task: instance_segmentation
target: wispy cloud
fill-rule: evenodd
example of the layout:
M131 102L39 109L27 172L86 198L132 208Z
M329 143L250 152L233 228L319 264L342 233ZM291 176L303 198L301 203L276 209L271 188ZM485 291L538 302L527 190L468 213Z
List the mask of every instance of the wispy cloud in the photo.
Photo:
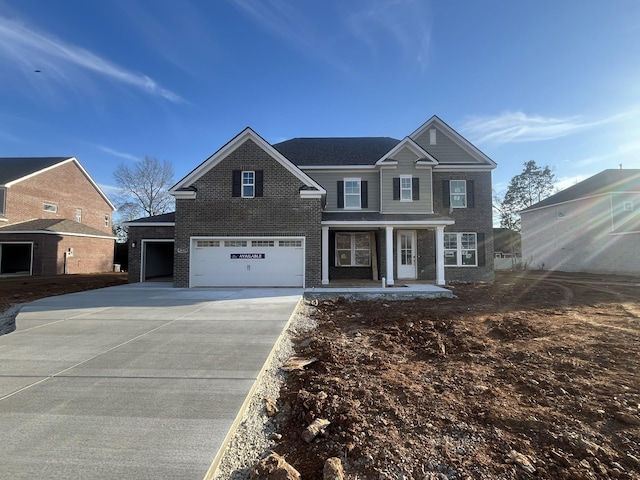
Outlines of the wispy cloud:
M120 152L105 146L99 145L95 145L95 147L96 147L102 151L111 155L129 160L136 161L136 162L140 160L140 157L136 157L136 156L128 153Z
M578 116L566 117L553 117L531 116L521 112L505 112L496 116L472 117L461 127L462 132L471 139L474 143L481 144L491 143L496 144L549 140L566 136L579 131L593 127L602 122L593 122L585 121Z
M323 24L325 28L319 29L310 3L293 2L281 0L231 0L233 4L264 28L281 37L290 45L304 54L321 60L344 73L352 74L353 52L349 52L349 47L367 48L370 56L374 58L384 53L384 62L388 61L390 48L393 52L390 58L403 58L418 65L423 70L427 68L431 43L431 22L424 3L411 0L362 0L336 3L336 11L328 13L334 17ZM323 4L323 14L327 16L327 4ZM307 9L303 11L300 5L305 5Z
M347 18L347 24L353 36L368 45L374 55L377 55L379 50L387 49L390 43L399 48L400 56L404 57L418 65L424 71L428 67L431 44L431 19L425 2L419 2L411 0L379 0L374 2L366 1L362 9L351 14Z
M19 66L30 71L45 65L50 78L54 78L64 83L71 75L68 69L77 69L130 86L175 103L183 101L180 96L162 87L149 76L125 69L83 48L65 42L49 34L32 29L21 23L4 17L0 17L0 65L5 69Z

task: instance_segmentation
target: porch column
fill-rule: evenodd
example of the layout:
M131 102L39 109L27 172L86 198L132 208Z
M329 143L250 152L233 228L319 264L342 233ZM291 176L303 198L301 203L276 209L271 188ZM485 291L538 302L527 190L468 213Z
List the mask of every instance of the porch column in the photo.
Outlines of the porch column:
M444 226L437 226L436 229L436 285L444 285L445 283L444 252Z
M321 250L322 280L322 284L325 285L329 284L329 227L323 226L321 229L322 237L321 235L322 252Z
M393 230L394 230L392 226L387 226L386 230L386 284L390 286L394 284L394 277L393 273L394 269L393 242Z

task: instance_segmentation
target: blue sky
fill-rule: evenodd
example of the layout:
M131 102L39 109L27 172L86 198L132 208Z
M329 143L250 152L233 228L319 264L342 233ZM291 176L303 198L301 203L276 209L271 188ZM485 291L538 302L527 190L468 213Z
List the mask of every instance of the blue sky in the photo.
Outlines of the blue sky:
M116 166L150 156L173 163L177 181L248 125L272 144L292 137L371 136L406 137L435 113L499 164L493 175L495 193L503 193L511 177L521 172L527 159L552 168L563 188L607 168L640 168L640 3L636 0L440 1L422 0L214 0L0 0L0 156L76 156L108 194L114 184L112 173Z

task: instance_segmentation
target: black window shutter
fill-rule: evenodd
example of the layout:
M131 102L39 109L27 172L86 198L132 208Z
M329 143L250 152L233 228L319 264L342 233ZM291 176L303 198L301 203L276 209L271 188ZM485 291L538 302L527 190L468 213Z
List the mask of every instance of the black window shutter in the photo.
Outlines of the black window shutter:
M474 184L474 180L468 180L466 181L467 199L467 207L470 208L474 208L475 206Z
M368 181L361 181L361 208L368 208Z
M443 206L445 207L449 207L450 205L450 184L449 180L443 180L442 183L442 196Z
M413 176L412 181L412 199L415 200L419 200L419 178Z
M240 197L241 195L241 170L233 170L232 173L232 197Z
M478 266L486 266L486 258L485 237L485 233L477 233L477 248L478 262Z
M400 178L398 177L394 177L393 180L393 200L400 200Z
M337 184L337 208L344 208L344 181L338 181Z
M255 173L255 197L262 197L263 195L263 170L256 170Z

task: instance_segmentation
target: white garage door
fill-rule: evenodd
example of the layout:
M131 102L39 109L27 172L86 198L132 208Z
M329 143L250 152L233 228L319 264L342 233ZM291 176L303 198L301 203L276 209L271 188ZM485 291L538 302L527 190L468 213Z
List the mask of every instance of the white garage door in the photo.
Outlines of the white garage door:
M265 237L248 238L213 237L209 238L193 238L191 248L191 261L190 266L192 287L205 286L269 286L300 287L304 286L304 239L297 237L283 237L279 238Z

